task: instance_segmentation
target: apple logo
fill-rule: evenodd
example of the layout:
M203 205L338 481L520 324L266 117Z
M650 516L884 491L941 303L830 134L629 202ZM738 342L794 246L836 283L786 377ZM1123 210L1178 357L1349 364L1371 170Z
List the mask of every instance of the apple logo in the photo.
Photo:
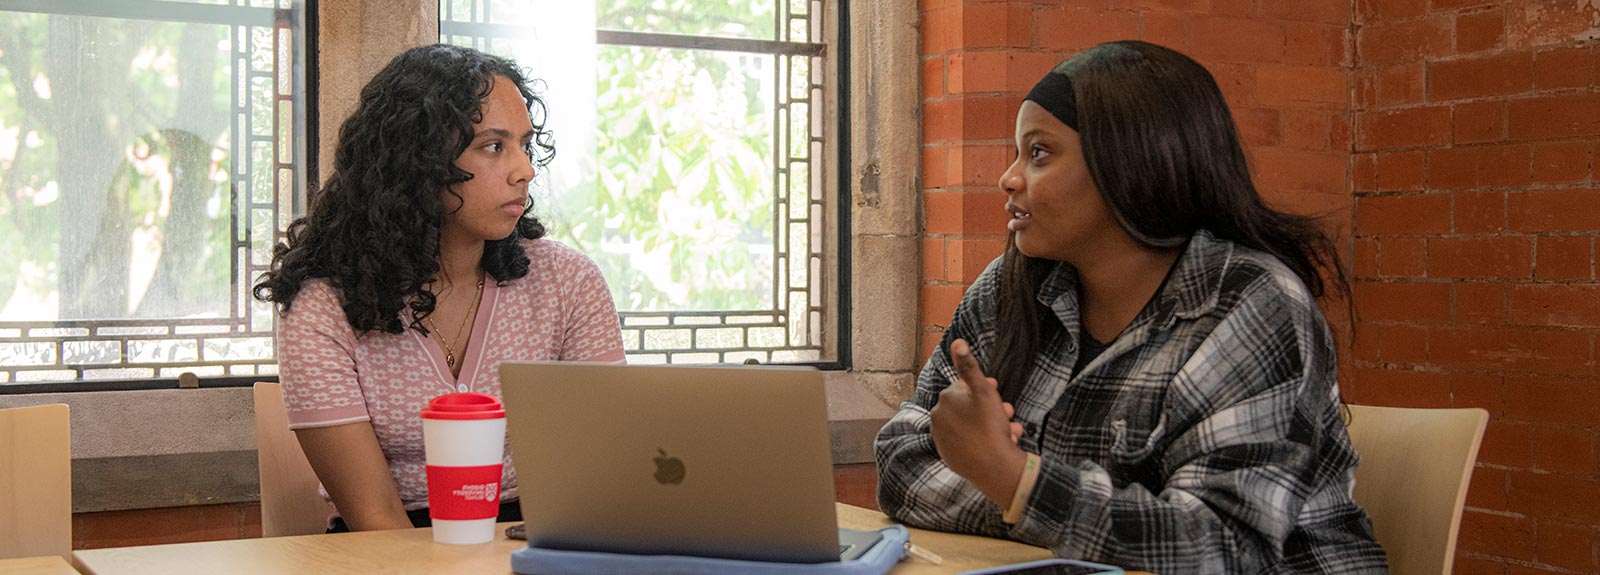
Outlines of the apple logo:
M669 456L663 448L657 448L660 455L654 458L656 469L654 477L657 482L664 485L675 485L683 483L686 473L685 465L679 458Z

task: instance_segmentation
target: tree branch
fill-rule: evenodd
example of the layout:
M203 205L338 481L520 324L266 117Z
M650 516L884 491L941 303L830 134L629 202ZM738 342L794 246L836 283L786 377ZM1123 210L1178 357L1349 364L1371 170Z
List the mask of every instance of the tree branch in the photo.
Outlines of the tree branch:
M15 150L11 164L0 178L0 197L4 198L10 208L10 217L19 229L23 229L21 210L16 209L17 200L14 195L18 185L18 179L20 168L26 149L25 143L27 135L31 130L31 116L24 114L16 139Z
M12 28L0 35L0 53L10 57L0 57L0 63L4 63L15 92L25 115L38 115L47 128L53 125L53 102L38 97L30 82L34 75L23 52L14 44L13 39L22 32L16 28Z

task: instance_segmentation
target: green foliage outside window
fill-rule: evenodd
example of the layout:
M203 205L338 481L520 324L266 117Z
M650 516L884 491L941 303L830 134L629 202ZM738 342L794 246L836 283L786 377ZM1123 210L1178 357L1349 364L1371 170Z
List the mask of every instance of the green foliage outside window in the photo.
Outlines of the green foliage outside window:
M774 56L712 51L601 45L596 53L596 146L593 166L584 166L581 181L574 187L551 190L553 238L575 246L597 260L621 309L636 311L724 311L773 309L774 213ZM775 8L769 0L600 0L595 18L598 29L688 35L772 39ZM562 148L561 133L556 133L558 153L587 155L585 150ZM495 6L495 15L511 8Z
M231 97L228 27L223 26L0 12L0 263L0 305L7 320L227 317L230 299L230 226L233 212L227 188L231 161L228 114Z

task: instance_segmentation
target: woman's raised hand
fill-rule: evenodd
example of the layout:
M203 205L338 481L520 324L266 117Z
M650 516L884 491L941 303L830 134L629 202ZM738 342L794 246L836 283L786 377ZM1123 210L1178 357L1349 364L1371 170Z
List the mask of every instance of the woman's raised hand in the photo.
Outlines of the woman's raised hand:
M1015 408L1000 398L997 380L985 375L966 340L957 339L950 346L951 361L958 374L957 380L944 390L930 413L932 438L941 459L951 470L965 478L1003 509L1008 505L1022 471L1026 456L1017 445L1022 432L1021 424L1010 420Z

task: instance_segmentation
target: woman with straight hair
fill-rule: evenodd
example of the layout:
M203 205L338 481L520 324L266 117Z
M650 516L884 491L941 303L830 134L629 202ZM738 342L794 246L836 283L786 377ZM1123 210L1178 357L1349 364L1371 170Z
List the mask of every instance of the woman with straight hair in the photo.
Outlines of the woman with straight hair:
M309 213L289 226L286 243L277 245L271 269L255 287L256 298L278 304L278 364L289 422L337 513L329 531L396 529L430 525L420 412L431 398L459 391L500 396L498 365L506 361L554 360L615 362L623 359L619 322L607 285L594 262L575 250L543 238L546 227L533 216L528 188L537 167L547 163L554 152L542 102L513 61L463 47L442 44L412 48L394 58L363 87L357 108L340 129L332 175L312 199ZM500 487L500 521L519 520L516 474L507 449Z
M1388 568L1367 516L1351 499L1357 457L1341 417L1333 339L1316 301L1330 287L1347 290L1333 244L1311 219L1268 208L1254 188L1231 114L1213 77L1196 61L1169 49L1138 41L1100 44L1058 65L1031 90L1016 116L1017 159L1001 176L1011 232L1008 248L967 290L942 341L920 374L914 395L876 438L880 506L889 515L914 526L1017 540L1049 548L1057 555L1161 573L1383 573Z

